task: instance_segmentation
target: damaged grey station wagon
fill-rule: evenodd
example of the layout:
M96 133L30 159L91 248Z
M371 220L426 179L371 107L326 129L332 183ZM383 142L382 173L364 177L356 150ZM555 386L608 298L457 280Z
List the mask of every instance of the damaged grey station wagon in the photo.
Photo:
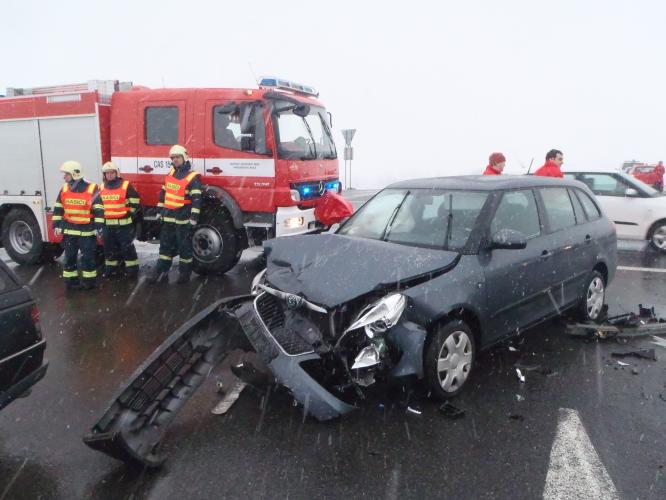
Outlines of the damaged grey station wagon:
M320 420L332 419L353 410L375 386L406 378L420 379L437 398L450 398L461 391L472 374L477 352L570 309L584 320L596 320L602 314L606 289L616 270L616 238L614 226L603 214L588 187L576 181L527 176L476 176L412 180L397 183L379 192L333 233L278 238L264 243L267 266L253 281L251 295L224 299L213 304L182 326L140 367L85 440L87 445L120 459L154 467L162 461L157 449L167 425L212 369L236 348L252 354L252 370L267 373L273 381L287 388L308 414Z

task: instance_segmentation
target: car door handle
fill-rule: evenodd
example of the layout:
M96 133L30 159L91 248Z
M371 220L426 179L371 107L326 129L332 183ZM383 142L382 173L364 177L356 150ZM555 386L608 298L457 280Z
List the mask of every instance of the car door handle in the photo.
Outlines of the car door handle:
M553 253L547 250L543 250L540 257L541 260L546 260L550 258L553 254Z

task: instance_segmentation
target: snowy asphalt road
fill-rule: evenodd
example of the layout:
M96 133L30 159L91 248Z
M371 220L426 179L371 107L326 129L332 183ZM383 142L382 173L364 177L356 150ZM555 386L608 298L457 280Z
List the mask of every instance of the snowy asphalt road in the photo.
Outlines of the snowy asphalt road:
M440 414L437 403L427 400L412 403L417 415L393 402L365 408L343 419L323 424L305 418L285 394L272 393L262 414L259 396L246 390L226 417L209 413L217 401L212 376L180 414L165 440L168 457L164 469L153 473L133 473L118 462L87 448L80 440L124 380L147 355L183 321L218 298L246 292L252 277L260 269L256 250L248 250L237 268L223 277L193 279L188 285L151 287L122 282L104 282L96 293L65 295L56 264L39 268L12 267L26 282L30 282L39 303L42 326L48 341L49 372L28 398L19 400L0 412L0 499L9 498L330 498L562 498L573 497L666 498L666 349L638 339L623 347L615 343L588 343L564 336L562 325L553 322L529 331L516 344L517 352L501 347L480 356L474 380L454 404L465 411L464 417L453 421ZM657 312L666 317L666 282L660 269L666 269L666 258L642 250L640 245L622 243L618 275L609 290L610 314L636 309L638 303L656 306ZM626 358L630 366L621 367L610 353L630 347L655 347L659 361ZM152 263L158 249L154 244L140 244L141 266ZM520 363L527 382L518 382L515 364Z

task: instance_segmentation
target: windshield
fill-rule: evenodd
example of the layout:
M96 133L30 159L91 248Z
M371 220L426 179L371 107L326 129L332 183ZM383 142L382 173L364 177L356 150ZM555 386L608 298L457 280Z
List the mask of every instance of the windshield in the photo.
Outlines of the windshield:
M657 197L665 195L658 191L649 185L644 183L639 179L630 175L620 173L622 178L629 183L634 185L638 189L644 191L648 196L653 197Z
M338 234L384 241L425 248L460 251L465 247L488 196L488 192L431 190L427 189L386 189L378 194L361 208L353 217L338 230Z
M328 123L326 111L322 107L311 106L308 114L304 118L294 113L295 103L287 101L276 101L274 109L277 148L280 158L305 160L320 159L333 159L337 158L336 150Z

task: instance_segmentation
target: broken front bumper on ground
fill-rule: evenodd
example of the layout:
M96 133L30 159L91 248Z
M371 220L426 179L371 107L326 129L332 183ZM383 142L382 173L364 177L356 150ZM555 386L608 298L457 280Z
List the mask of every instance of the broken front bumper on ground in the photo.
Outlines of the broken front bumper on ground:
M271 331L266 324L267 317L257 311L256 301L260 298L255 296L241 296L220 300L202 311L182 326L161 345L135 372L101 418L84 438L86 444L117 459L140 466L157 467L165 460L159 453L159 445L169 424L214 368L233 350L254 351L268 368L275 380L287 388L304 408L305 412L319 420L332 419L353 410L355 406L339 399L316 380L302 367L304 363L320 360L320 356L302 339L293 335L280 338L278 329ZM399 336L413 355L407 356L392 370L399 375L417 374L420 369L420 349L411 349L411 343L419 344L424 333L415 328Z

